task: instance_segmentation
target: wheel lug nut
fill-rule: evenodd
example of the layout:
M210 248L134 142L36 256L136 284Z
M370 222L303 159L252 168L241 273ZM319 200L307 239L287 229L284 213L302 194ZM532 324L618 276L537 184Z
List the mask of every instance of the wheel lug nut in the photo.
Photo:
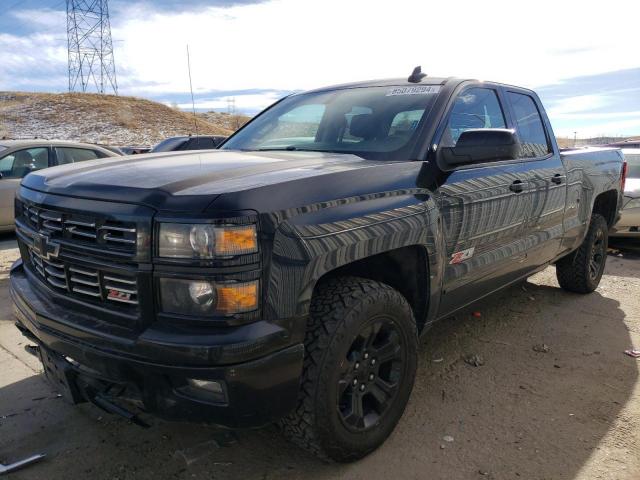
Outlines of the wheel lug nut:
M357 379L353 379L353 383L352 381L353 386L356 386L358 384L358 380Z
M374 375L375 374L371 373L368 378L369 378L370 382L371 381L374 379Z
M371 364L373 367L376 363L376 359L372 359L371 362Z
M366 351L363 356L364 359L368 359L369 355Z
M358 363L357 361L354 366L356 368L354 369L359 369L360 365L359 361Z
M360 391L364 391L365 389L365 385L363 384L361 384L360 389Z

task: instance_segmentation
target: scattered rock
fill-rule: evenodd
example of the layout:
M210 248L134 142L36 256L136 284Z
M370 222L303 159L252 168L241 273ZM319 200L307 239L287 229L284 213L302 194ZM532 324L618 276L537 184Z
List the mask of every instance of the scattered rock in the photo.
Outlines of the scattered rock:
M445 435L443 438L444 441L450 443L454 442L454 438L453 437L449 435Z
M550 351L550 347L547 345L543 343L541 344L537 344L532 347L532 349L536 352L543 353L547 353Z
M437 357L439 358L433 358L432 361L434 363L439 363L443 362L443 358L441 357Z
M464 355L463 361L464 359L464 362L472 366L477 367L484 365L484 360L480 355L474 354L470 354L465 356Z

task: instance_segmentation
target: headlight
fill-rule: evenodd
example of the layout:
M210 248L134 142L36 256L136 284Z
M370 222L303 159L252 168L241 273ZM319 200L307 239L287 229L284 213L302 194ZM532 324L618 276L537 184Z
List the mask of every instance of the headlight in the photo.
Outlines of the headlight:
M218 257L227 257L258 252L257 235L255 225L232 226L224 226L208 224L195 224L161 223L159 229L158 251L160 257L198 259L210 259Z
M258 309L258 281L225 283L218 283L207 280L160 278L160 287L161 307L163 312L194 316L223 316L252 311Z

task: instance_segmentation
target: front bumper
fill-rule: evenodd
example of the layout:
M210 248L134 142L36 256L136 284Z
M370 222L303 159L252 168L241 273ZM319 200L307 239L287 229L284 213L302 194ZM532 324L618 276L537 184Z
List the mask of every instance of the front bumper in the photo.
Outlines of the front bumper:
M234 428L258 427L279 419L295 407L299 386L304 349L290 330L266 321L205 333L178 330L160 326L149 328L140 334L103 328L99 319L74 313L56 303L47 291L33 286L36 281L18 260L11 270L11 295L14 302L18 328L30 339L50 351L73 360L73 367L80 384L116 385L124 400L133 400L146 412L171 420L203 422ZM212 402L183 392L188 379L218 381L224 386L225 402Z

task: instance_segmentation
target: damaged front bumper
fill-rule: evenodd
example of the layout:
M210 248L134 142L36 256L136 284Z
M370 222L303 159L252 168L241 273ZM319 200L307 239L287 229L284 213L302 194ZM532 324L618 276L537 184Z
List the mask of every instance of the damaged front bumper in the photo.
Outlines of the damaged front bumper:
M277 420L295 407L299 386L304 349L302 343L292 343L291 331L267 322L258 322L202 336L190 331L148 329L138 335L121 335L119 331L100 329L100 320L73 312L57 304L44 289L34 287L30 274L19 260L11 269L11 294L15 307L16 325L28 338L39 346L39 353L49 377L72 403L91 401L105 410L127 416L129 410L119 407L121 399L138 407L143 411L170 420L204 422L235 428L258 427Z

